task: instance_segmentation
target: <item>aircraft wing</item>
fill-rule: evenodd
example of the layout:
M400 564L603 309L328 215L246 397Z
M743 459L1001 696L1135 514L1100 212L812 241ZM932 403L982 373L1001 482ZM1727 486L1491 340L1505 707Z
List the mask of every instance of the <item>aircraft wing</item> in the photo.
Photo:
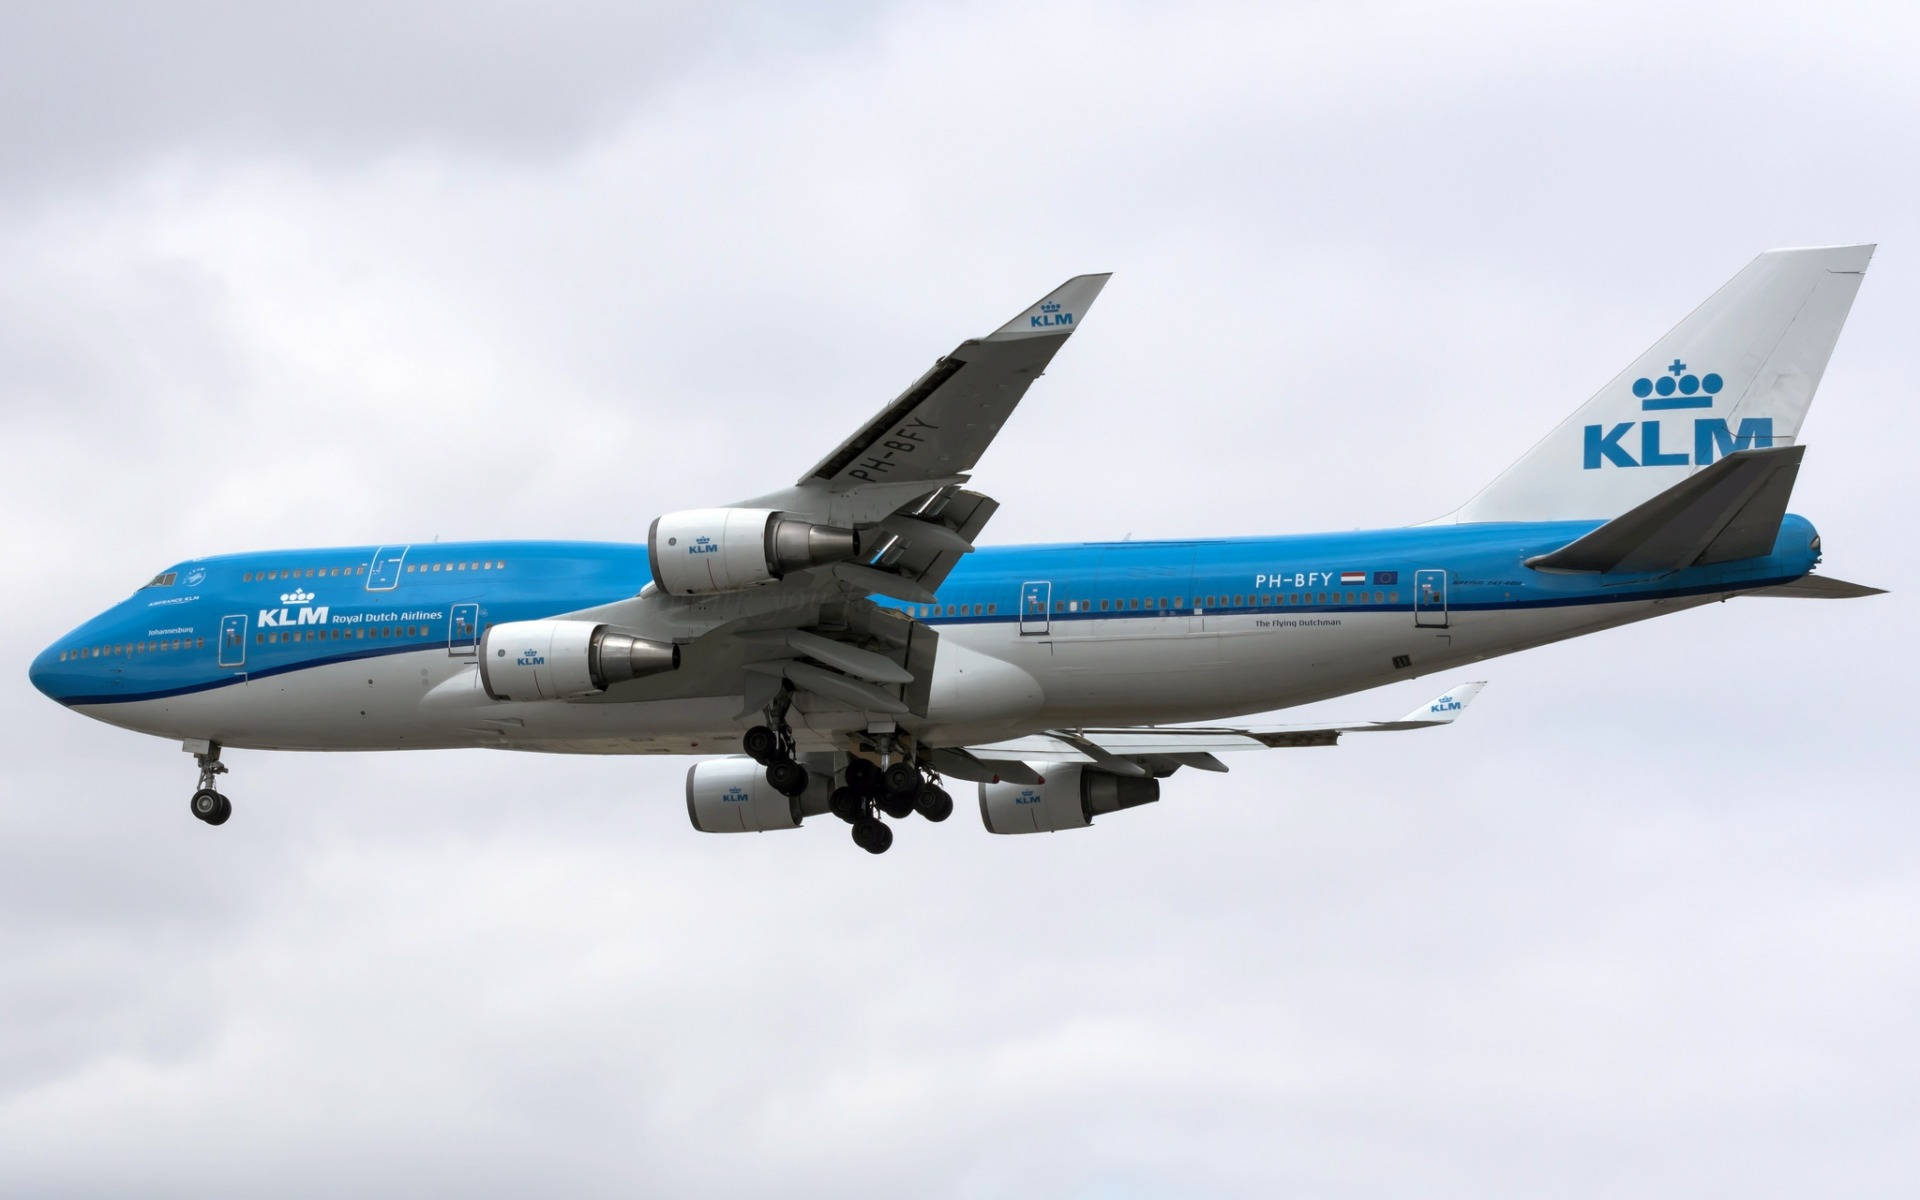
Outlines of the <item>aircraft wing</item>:
M1111 274L1101 273L1072 277L988 336L962 342L799 480L797 486L844 491L874 484L941 481L971 471L1030 386L1081 321Z
M961 486L1028 390L1080 324L1111 275L1100 273L1072 277L987 336L963 341L786 490L739 502L737 507L780 510L862 530L862 560L839 565L830 572L840 582L862 592L925 603L998 508L996 501Z
M1110 276L1100 273L1072 277L985 337L964 340L788 488L726 506L818 524L856 546L853 555L788 572L771 584L703 595L670 595L655 582L634 598L565 615L600 620L676 642L686 650L689 668L621 688L617 699L655 699L681 695L741 694L744 715L761 710L785 687L830 703L878 714L924 713L938 636L932 628L870 602L870 595L926 604L996 511L997 502L962 485L1024 395L1080 324Z
M1253 724L1242 726L1153 726L1122 728L1059 730L965 748L968 754L990 770L1000 764L1061 762L1091 764L1128 775L1163 774L1177 765L1221 772L1228 768L1212 756L1219 752L1335 745L1342 733L1401 731L1447 725L1456 720L1484 686L1484 680L1461 684L1395 720L1336 724ZM1018 781L1020 773L995 772L1008 781Z

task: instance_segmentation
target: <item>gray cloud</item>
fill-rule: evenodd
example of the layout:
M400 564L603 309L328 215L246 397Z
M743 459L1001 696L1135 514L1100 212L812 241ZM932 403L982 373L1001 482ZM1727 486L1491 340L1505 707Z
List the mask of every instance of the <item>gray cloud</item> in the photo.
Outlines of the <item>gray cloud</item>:
M1905 612L1918 576L1900 405L1912 389L1914 173L1903 9L1789 22L1705 9L1050 7L846 9L819 21L668 8L638 15L522 9L170 16L164 26L23 13L0 77L33 103L0 105L0 394L13 450L0 490L15 564L1 635L19 669L0 699L15 744L0 829L0 1178L20 1194L632 1193L1790 1194L1887 1192L1910 1173L1916 986ZM1897 589L1855 605L1741 601L1484 665L1493 687L1456 729L1237 762L1228 777L1175 778L1163 803L1061 838L991 839L962 811L868 861L833 827L738 840L695 835L676 800L684 762L473 754L233 756L236 818L216 834L187 818L184 754L57 710L25 686L29 656L170 560L252 547L486 535L637 539L655 512L782 484L962 337L983 332L1071 272L1116 269L1099 309L982 465L999 541L1277 532L1419 521L1454 506L1760 248L1863 237L1884 243L1813 412L1795 507L1821 524L1835 574ZM1320 707L1336 715L1391 716L1428 693L1429 680Z

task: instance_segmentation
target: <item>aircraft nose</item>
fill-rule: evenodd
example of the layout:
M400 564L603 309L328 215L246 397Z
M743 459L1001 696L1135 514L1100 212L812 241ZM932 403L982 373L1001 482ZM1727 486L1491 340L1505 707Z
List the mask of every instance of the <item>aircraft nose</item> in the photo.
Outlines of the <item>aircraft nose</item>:
M38 691L59 702L62 698L59 678L60 657L57 647L49 647L38 655L31 664L28 672L30 681Z

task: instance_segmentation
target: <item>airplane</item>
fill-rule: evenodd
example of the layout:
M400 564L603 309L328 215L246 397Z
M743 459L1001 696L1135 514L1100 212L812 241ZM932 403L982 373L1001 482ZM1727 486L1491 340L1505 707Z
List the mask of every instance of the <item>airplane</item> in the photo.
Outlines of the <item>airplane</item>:
M976 784L982 824L997 835L1065 831L1160 799L1160 781L1182 768L1220 772L1230 751L1333 745L1343 734L1441 727L1456 719L1483 685L1462 683L1396 721L1293 725L1234 719L1322 700L1739 596L1847 598L1880 591L1815 574L1823 549L1812 523L1785 511L1804 448L1798 432L1874 250L1873 245L1774 250L1760 255L1484 488L1444 518L1370 532L1202 540L975 547L998 503L970 486L973 470L1031 385L1080 326L1110 276L1077 275L986 337L964 341L789 487L726 505L665 512L636 544L539 541L387 544L233 554L180 561L47 648L29 667L32 684L66 707L116 726L179 741L200 767L190 811L211 827L227 822L233 805L217 788L226 748L325 751L472 747L572 753L702 755L685 778L689 820L701 832L770 832L831 813L870 854L889 849L895 820L951 816L950 779Z

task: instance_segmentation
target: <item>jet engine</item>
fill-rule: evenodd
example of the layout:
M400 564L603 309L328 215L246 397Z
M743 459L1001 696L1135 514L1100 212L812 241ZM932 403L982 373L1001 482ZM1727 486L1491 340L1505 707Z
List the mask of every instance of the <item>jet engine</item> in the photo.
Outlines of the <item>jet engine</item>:
M649 559L654 581L671 595L700 595L739 590L776 581L789 572L851 559L859 555L859 536L851 529L812 523L775 510L726 508L682 511L657 517L648 532Z
M500 623L487 628L478 651L484 692L493 699L522 701L575 699L602 693L615 684L675 669L680 664L677 645L641 638L592 621L557 619Z
M981 820L989 832L999 834L1050 832L1089 827L1095 816L1155 802L1160 798L1158 779L1126 777L1085 765L1043 765L1044 783L1032 786L1004 783L978 785Z
M699 831L711 833L759 832L800 827L805 811L801 797L789 797L774 789L767 781L764 767L749 757L737 756L698 762L688 770L686 786L688 814L693 826Z

